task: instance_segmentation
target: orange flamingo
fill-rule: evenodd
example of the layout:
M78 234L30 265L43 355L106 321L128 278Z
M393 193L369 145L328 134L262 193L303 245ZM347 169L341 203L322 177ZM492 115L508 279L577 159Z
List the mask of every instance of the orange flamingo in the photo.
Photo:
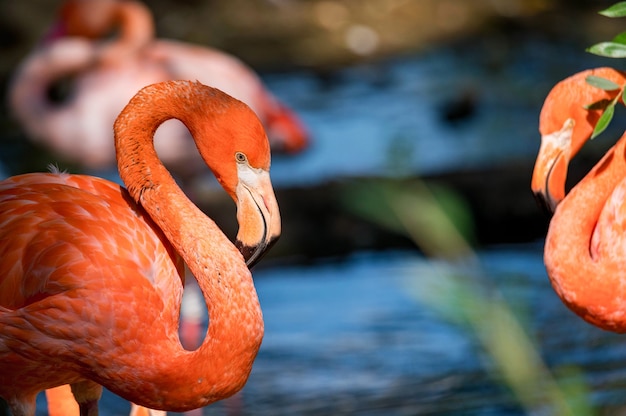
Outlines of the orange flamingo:
M280 101L267 89L254 71L238 59L220 51L175 41L155 39L152 15L146 6L138 2L127 0L67 0L61 9L57 25L45 42L28 56L16 71L9 88L9 103L14 115L31 138L44 143L59 154L70 160L98 169L109 167L115 162L111 125L128 100L143 86L166 80L183 79L196 80L219 89L249 105L257 114L266 127L272 148L294 153L303 150L308 144L308 133L295 113ZM161 126L155 140L158 153L166 165L183 176L195 173L203 166L186 128L175 122ZM72 78L70 93L62 99L51 99L49 92L52 85L65 78ZM118 27L120 35L110 40L105 36Z
M254 264L280 235L280 218L269 175L270 149L262 124L248 106L218 90L196 82L168 81L143 88L125 107L115 122L114 132L119 172L128 190L101 178L55 172L26 174L0 181L0 397L6 399L14 416L34 416L36 393L69 383L82 415L95 415L102 386L132 402L153 409L187 411L230 396L242 388L247 379L264 333L261 311L248 267ZM239 226L236 244L232 244L217 226L187 199L158 158L153 145L153 135L160 123L175 117L188 127L203 159L236 204ZM178 337L178 321L184 281L183 260L195 277L206 301L211 321L205 339L196 351L184 350Z
M608 68L600 68L579 73L558 83L547 97L540 116L540 131L542 135L542 142L532 178L532 190L545 205L554 211L546 238L544 258L547 271L554 289L566 305L586 321L604 329L619 332L626 332L626 310L622 297L626 292L626 243L624 239L626 227L625 197L626 193L626 134L613 146L590 172L565 196L565 183L568 162L589 138L600 115L599 110L586 110L584 106L603 99L613 99L620 90L607 92L589 85L585 82L587 76L594 75L609 79L620 85L626 84L626 73Z

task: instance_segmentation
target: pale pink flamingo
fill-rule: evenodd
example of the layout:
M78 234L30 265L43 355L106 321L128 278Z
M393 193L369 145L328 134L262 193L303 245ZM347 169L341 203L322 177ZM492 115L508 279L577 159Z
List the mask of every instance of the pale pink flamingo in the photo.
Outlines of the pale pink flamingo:
M132 96L145 85L171 79L197 80L207 85L213 86L246 103L255 111L265 126L273 148L293 152L303 150L308 144L308 133L295 113L281 102L266 88L257 74L239 59L217 50L171 40L155 39L152 17L147 7L141 3L129 0L67 0L61 9L59 19L51 35L25 59L16 71L9 88L9 104L16 118L32 138L45 144L69 160L97 169L109 167L115 162L111 126L116 116ZM186 129L180 123L170 122L160 128L155 141L158 152L165 164L180 175L189 175L201 169L202 164ZM52 101L47 93L53 84L66 76L72 78L70 93L60 102ZM110 40L104 36L119 27L119 35Z

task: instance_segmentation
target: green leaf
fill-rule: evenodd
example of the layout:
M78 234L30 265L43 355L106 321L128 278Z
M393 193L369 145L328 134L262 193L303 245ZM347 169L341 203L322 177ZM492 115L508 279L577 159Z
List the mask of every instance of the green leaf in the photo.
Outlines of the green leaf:
M626 103L626 89L625 87L622 91L621 95L622 103Z
M599 12L601 15L613 18L616 17L622 17L626 16L626 2L620 2L613 5L606 9Z
M612 42L602 42L591 46L586 51L596 55L607 57L616 58L622 58L626 57L626 45L618 43Z
M621 33L615 36L612 41L614 43L622 44L626 45L626 32L621 32Z
M607 128L613 117L615 108L615 104L613 101L606 109L602 115L599 119L596 125L592 134L591 139L593 139L603 132Z
M601 77L591 75L586 77L586 81L588 84L606 91L612 91L617 90L621 88L619 85L612 81Z

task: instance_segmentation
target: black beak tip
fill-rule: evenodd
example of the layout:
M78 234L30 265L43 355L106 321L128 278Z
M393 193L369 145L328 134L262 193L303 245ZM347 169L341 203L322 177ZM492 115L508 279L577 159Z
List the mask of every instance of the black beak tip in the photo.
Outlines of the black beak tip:
M265 243L265 242L255 246L249 246L244 244L238 240L235 243L235 245L242 254L244 258L249 269L250 269L259 262L271 247L275 244L279 237L273 237L269 242Z
M533 195L537 204L542 212L549 218L553 216L556 206L553 202L551 198L547 197L544 193L540 192L533 192Z

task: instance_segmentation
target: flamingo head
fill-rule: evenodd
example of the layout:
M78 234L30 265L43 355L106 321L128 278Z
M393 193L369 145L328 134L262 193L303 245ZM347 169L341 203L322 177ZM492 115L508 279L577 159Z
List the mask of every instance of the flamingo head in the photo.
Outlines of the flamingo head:
M547 96L540 114L539 130L541 135L541 143L534 169L531 184L531 188L538 202L549 214L553 213L556 207L565 196L565 184L569 162L591 136L596 125L602 113L602 109L590 109L585 106L605 100L612 100L621 90L606 91L588 84L586 80L588 76L596 76L610 80L621 86L626 80L626 74L611 68L597 68L578 73L557 83Z
M98 39L109 34L119 23L119 17L117 13L119 0L66 0L62 5L58 13L58 20L56 32L66 36L79 36L91 39Z
M206 87L205 94L208 104L213 116L207 120L206 115L198 112L197 116L203 120L189 126L193 136L199 138L196 142L201 155L207 163L222 186L231 195L237 206L237 219L239 224L236 245L242 253L249 267L253 266L280 236L281 226L279 210L270 179L270 147L264 128L255 113L245 104L214 88ZM197 101L195 105L203 105Z

